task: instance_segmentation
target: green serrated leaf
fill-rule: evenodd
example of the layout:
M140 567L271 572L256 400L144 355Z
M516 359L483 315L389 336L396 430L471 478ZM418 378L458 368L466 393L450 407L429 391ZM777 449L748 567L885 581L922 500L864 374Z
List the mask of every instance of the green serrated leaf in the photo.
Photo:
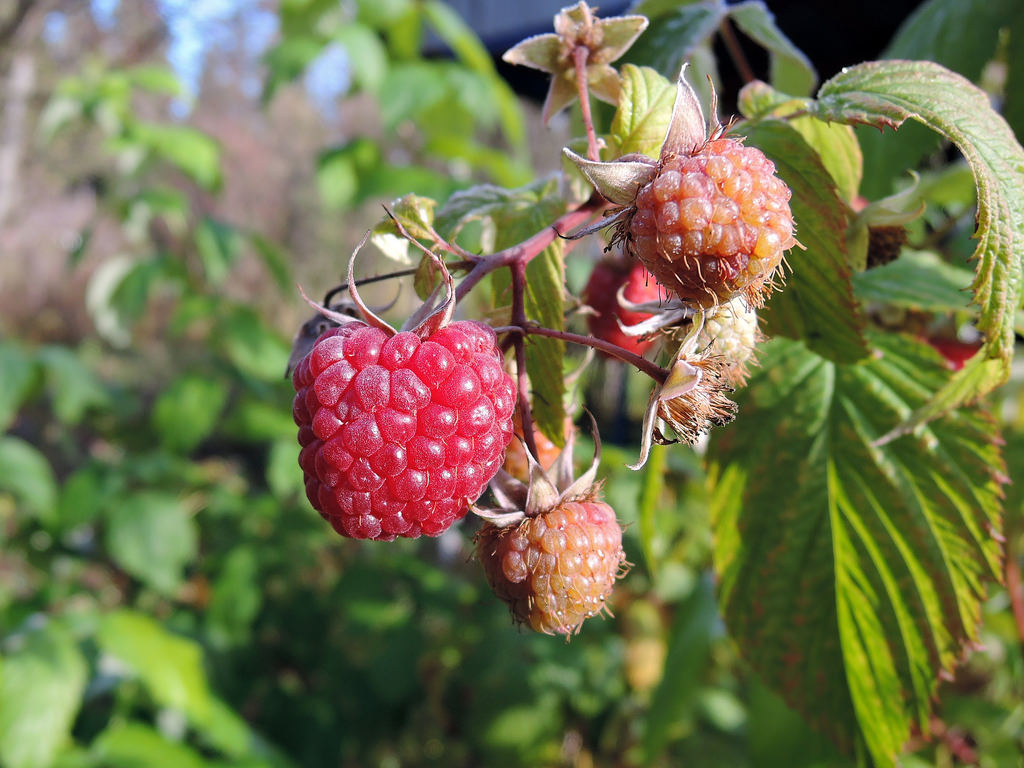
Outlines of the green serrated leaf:
M1024 6L1014 14L1011 7L1014 3L1020 6L1019 0L930 0L921 5L901 26L880 58L889 59L929 60L942 65L975 82L979 81L984 65L994 57L1000 28L1011 19L1024 13ZM915 125L909 125L894 137L881 135L875 131L863 131L860 135L865 158L865 194L871 199L889 194L892 190L892 184L905 174L906 169L916 167L922 159L939 147L939 137Z
M126 571L160 592L169 595L175 593L181 582L185 566L195 558L198 550L198 536L195 521L179 499L169 495L147 491L118 499L108 512L105 543L111 557Z
M388 257L402 264L411 265L413 261L409 251L411 246L408 240L400 235L395 220L401 223L408 234L419 240L433 241L434 237L432 233L437 203L433 199L414 194L408 194L390 203L388 207L391 216L385 216L373 230L371 241Z
M1008 379L1014 346L1014 316L1021 299L1021 251L1024 246L1024 151L1003 119L993 110L986 94L958 75L932 62L873 62L848 69L822 86L815 109L823 119L898 127L909 118L922 123L955 143L974 173L978 194L976 269L972 290L980 311L978 326L987 338L981 351L899 429L917 428L927 420L983 395Z
M974 276L970 270L950 264L932 252L919 252L904 250L895 262L853 275L854 292L860 300L882 302L912 309L934 312L957 312L967 310L970 301L969 286Z
M928 346L903 337L872 336L873 356L858 365L837 365L788 340L777 339L762 347L761 366L739 399L744 423L715 434L709 452L716 567L724 616L744 655L772 689L847 751L862 742L878 766L893 766L914 722L925 727L939 674L960 661L965 646L976 638L986 583L1000 574L1000 485L1004 471L995 428L983 413L966 409L931 423L920 435L905 436L880 447L874 442L943 387L947 375L940 356Z
M682 4L655 16L656 8L649 12L638 8L637 12L652 16L653 22L625 56L628 61L650 66L674 82L684 61L689 59L697 47L710 40L727 12L724 3L720 0Z
M87 664L69 631L57 622L48 621L45 626L15 640L0 667L0 763L7 768L48 768L62 749L70 742L72 725L80 705L87 678Z
M809 60L779 29L772 14L762 0L750 0L728 7L729 18L748 36L766 49L770 58L770 75L773 86L784 92L799 96L810 94L817 81L817 75Z
M565 200L558 193L558 180L554 177L547 177L521 188L512 190L490 185L480 185L455 193L436 214L435 227L443 237L454 239L465 226L472 222L480 222L483 226L480 247L486 252L492 252L514 244L534 234L546 225L550 225L566 208Z
M57 485L55 476L48 460L39 450L29 443L19 438L11 436L0 436L0 492L11 493L22 507L31 514L45 522L52 522L55 514L57 495Z
M140 680L156 704L184 713L191 722L202 723L208 719L214 705L202 665L202 653L199 645L187 638L171 633L149 616L126 609L121 609L103 617L96 635L97 643L102 651L119 661Z
M532 335L526 341L526 362L531 386L533 418L538 429L557 446L565 445L565 410L564 399L566 388L563 364L565 353L565 341ZM526 268L527 289L525 303L527 317L545 327L564 331L564 264L561 241L556 241L528 264Z
M829 359L848 362L862 358L867 352L862 335L864 322L860 308L853 296L850 271L846 259L847 206L839 199L834 182L816 152L792 126L780 120L762 120L743 127L750 143L760 148L776 164L778 176L792 189L791 207L796 225L796 235L802 246L791 249L786 256L791 272L782 291L773 295L762 315L763 328L770 335L776 334L806 341L811 348Z
M633 153L641 153L657 159L668 128L675 96L675 86L654 69L627 64L622 67L622 81L618 107L611 125L611 137L616 149L615 156Z

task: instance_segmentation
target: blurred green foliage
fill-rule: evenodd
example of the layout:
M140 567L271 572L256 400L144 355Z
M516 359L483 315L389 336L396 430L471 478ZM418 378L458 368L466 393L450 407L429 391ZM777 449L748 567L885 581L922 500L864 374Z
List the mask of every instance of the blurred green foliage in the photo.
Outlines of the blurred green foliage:
M590 621L572 643L516 630L470 558L472 522L438 539L378 545L340 540L305 500L284 370L291 345L267 305L229 290L239 264L258 263L269 293L293 301L291 261L267 236L219 220L197 204L197 192L216 196L224 177L220 145L193 125L141 117L134 105L141 92L164 103L180 93L175 77L160 67L109 68L95 62L61 84L39 119L43 138L100 136L113 183L103 192L102 211L136 243L130 252L102 255L84 298L95 331L77 346L0 339L0 688L0 764L5 768L565 765L820 766L854 765L782 703L743 663L719 616L712 577L709 499L701 458L690 449L657 447L645 474L624 469L637 455L632 430L649 392L611 363L599 361L579 385L591 394L617 390L617 405L601 412L607 497L624 524L632 574L617 587L614 618ZM309 158L324 208L344 212L413 190L442 200L474 179L515 187L534 179L526 155L526 116L479 41L447 6L433 0L359 0L351 17L337 13L337 2L287 0L280 5L282 38L269 53L263 97L268 103L332 42L344 46L354 62L353 89L376 100L385 132L409 122L419 129L417 150L407 164L389 161L389 138L358 136ZM985 767L1018 765L1024 738L1024 662L1006 591L996 588L984 603L982 645L941 691L938 726L967 738ZM927 213L910 227L915 242L946 227L942 254L922 251L885 269L910 273L889 281L881 269L857 276L854 289L878 316L927 311L967 321L963 289L975 190L956 164L931 168L919 186ZM670 77L681 59L706 47L725 10L716 3L647 2L654 23L633 54ZM804 97L816 75L758 2L729 10L734 23L769 50L779 89ZM940 59L975 28L937 27L943 3L931 0L893 43L893 54ZM1024 389L1015 378L992 405L1004 419L1008 466L1024 467ZM918 158L867 147L865 177L880 195ZM1000 56L992 14L968 17L986 36L963 55L964 75L978 80L982 64ZM954 765L952 738L915 739L903 765ZM1019 561L1024 551L1021 490L1011 485L1006 498L1007 553ZM455 52L452 58L427 58L420 52L428 30ZM937 259L944 280L910 292L922 269L931 281ZM569 283L587 268L569 259ZM685 51L674 32L687 31Z

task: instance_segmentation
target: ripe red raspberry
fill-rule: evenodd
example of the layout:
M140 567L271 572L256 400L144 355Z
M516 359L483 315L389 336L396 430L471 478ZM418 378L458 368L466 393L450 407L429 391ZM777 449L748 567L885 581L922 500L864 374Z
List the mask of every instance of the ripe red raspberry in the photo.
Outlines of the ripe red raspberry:
M783 252L795 244L789 189L775 174L775 165L759 150L732 138L714 138L692 153L673 154L663 158L654 176L638 192L633 215L625 222L621 235L629 250L666 286L683 300L707 309L742 295L752 307L761 306L767 283L782 260Z
M524 519L517 525L499 527L488 521L478 534L477 549L488 582L498 597L507 603L515 620L529 625L537 632L571 635L578 631L584 620L601 612L625 561L621 543L622 531L610 506L599 500L586 498L573 501L563 501L549 511Z
M455 321L423 338L409 331L392 335L356 320L324 332L292 373L296 395L293 408L301 450L299 458L310 503L344 536L382 540L440 534L465 513L500 467L512 435L516 390L510 377L505 373L493 330L480 322Z
M625 325L634 325L650 318L650 314L627 309L619 303L617 296L620 287L625 286L623 293L625 298L634 303L658 302L662 297L660 284L647 271L641 263L618 259L604 259L596 264L584 290L583 299L597 313L587 316L590 334L642 356L653 346L654 341L626 335L622 330L616 318Z

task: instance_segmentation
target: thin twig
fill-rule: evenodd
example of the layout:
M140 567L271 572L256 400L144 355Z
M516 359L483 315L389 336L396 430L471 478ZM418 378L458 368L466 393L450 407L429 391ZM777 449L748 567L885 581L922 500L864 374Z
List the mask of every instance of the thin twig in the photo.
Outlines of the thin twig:
M749 84L757 79L741 47L734 31L727 17L722 20L719 26L719 30L730 57L744 81Z
M590 50L585 45L578 45L574 51L574 61L578 93L581 106L583 120L588 142L588 159L595 161L600 161L600 151L593 122L590 104L586 65Z
M528 323L522 324L513 324L506 326L501 326L494 329L497 334L510 333L520 335L539 335L589 347L602 351L636 368L650 377L659 384L663 383L670 372L643 357L612 343L592 336L586 336L570 332L547 328Z

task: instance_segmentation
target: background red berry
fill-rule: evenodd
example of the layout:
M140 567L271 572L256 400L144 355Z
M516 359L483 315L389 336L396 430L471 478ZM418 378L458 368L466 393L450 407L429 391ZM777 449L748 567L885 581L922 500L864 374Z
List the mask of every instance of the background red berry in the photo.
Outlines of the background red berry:
M641 263L624 258L603 259L596 264L584 290L583 300L597 312L587 317L590 332L593 336L615 344L637 354L642 355L653 346L653 341L626 335L622 330L616 318L626 325L634 325L651 317L649 313L638 312L626 309L618 302L617 293L624 284L624 297L633 303L656 302L665 297L666 293L655 279Z
M667 287L685 301L706 309L743 294L754 307L763 303L764 286L781 262L783 252L795 244L789 189L775 174L775 166L761 151L728 137L709 141L697 154L670 156L650 182L641 188L625 239L631 252Z
M397 536L438 535L467 513L468 503L476 499L500 467L512 435L516 393L512 380L504 371L493 330L481 323L464 321L449 324L423 340L412 331L391 335L357 321L326 331L292 373L296 394L292 411L299 428L300 457L309 501L341 535L389 541Z

